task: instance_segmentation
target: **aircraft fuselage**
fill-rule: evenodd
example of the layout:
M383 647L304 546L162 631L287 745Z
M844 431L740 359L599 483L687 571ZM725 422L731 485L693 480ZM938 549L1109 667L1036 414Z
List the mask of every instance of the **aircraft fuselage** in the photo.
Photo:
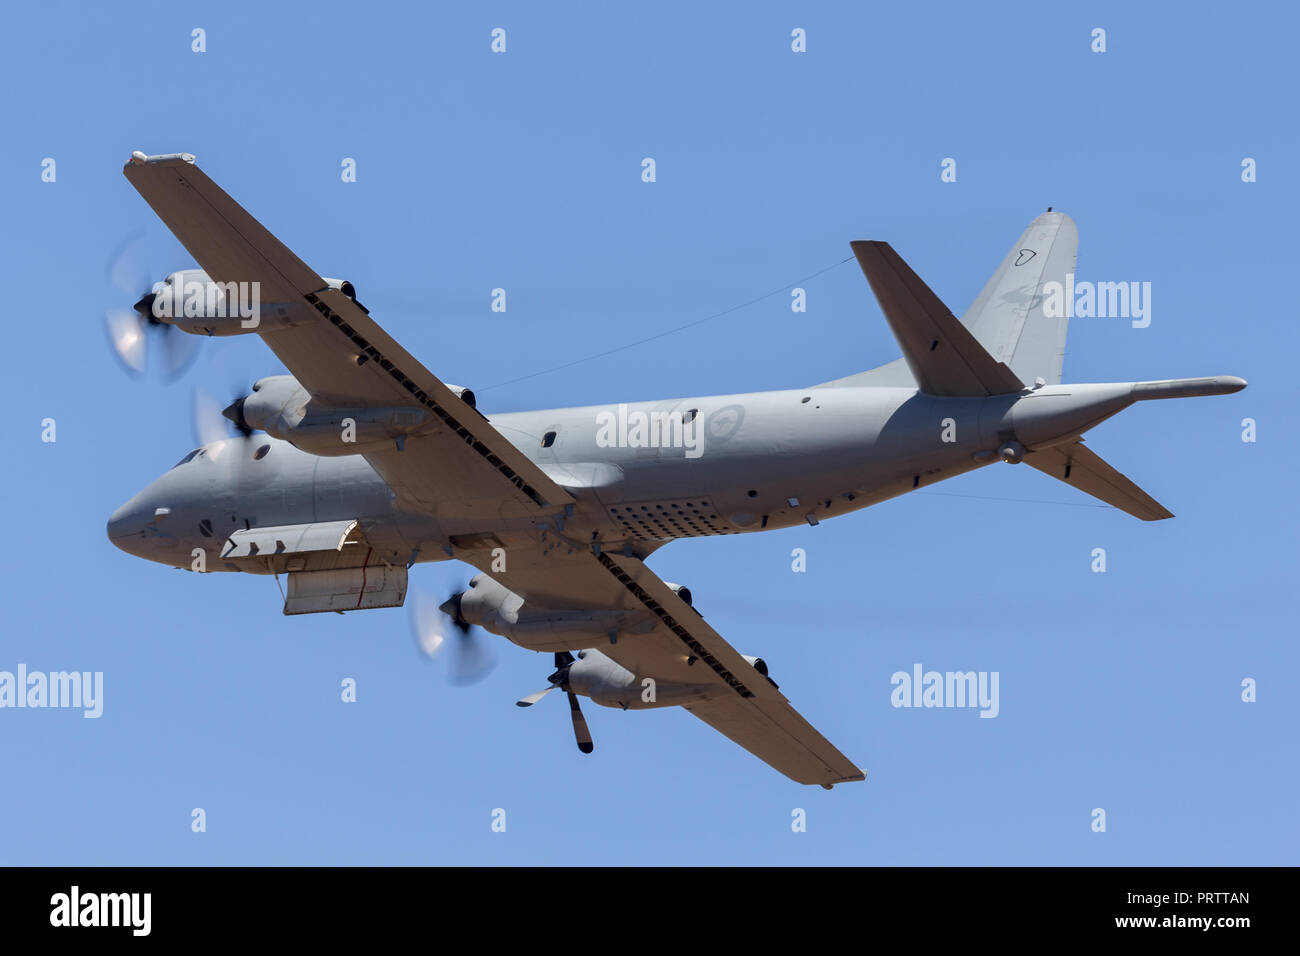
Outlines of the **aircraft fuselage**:
M617 548L627 543L643 554L674 538L753 532L819 522L998 461L998 449L1010 442L1040 448L1075 436L1132 403L1132 384L1055 386L988 398L940 398L905 388L829 387L491 415L492 425L578 499L573 515L565 520L564 535L571 541ZM453 502L428 514L404 509L389 487L360 454L319 458L264 434L210 444L166 473L117 510L108 524L115 545L141 557L181 568L192 568L195 549L204 551L206 570L241 570L219 557L228 534L239 529L358 519L377 555L393 563L445 560L465 536L530 534L530 519L505 518L492 522L458 516ZM666 427L675 414L684 427Z

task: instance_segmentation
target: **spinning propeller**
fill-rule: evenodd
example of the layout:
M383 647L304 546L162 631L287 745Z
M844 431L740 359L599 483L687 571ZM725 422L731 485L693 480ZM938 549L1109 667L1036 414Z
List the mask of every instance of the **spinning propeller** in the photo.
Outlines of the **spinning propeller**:
M569 687L569 671L576 661L570 651L556 652L554 658L556 670L549 678L550 686L544 690L532 694L517 701L519 707L528 707L536 703L552 691L558 688L566 691L569 701L571 718L578 749L585 754L593 752L594 746L589 729L580 708L577 696Z
M231 410L242 404L242 397L223 407L222 403L206 391L196 386L193 390L192 398L193 406L193 425L194 437L200 446L233 437L237 435L244 439L250 437L254 430L243 420L242 415L232 415Z
M106 268L106 275L111 285L128 300L136 298L132 308L114 307L104 313L105 329L110 346L125 370L133 376L141 376L150 362L160 368L164 381L171 382L183 375L198 355L200 342L158 318L154 306L161 283L150 283L151 273L142 261L140 248L143 233L137 233L125 241L111 257Z
M242 415L232 415L231 410L242 405L243 397L225 407L207 391L195 386L192 392L192 428L196 447L207 447L211 449L209 456L215 459L225 446L219 443L234 439L242 443L247 441L254 433L254 429L243 420ZM241 396L245 393L236 388L237 393Z
M411 606L412 636L420 653L429 660L444 654L450 646L449 663L449 682L457 686L466 686L484 679L496 665L496 658L476 629L461 616L460 601L462 587L440 605L434 604L434 600L423 594L417 594Z

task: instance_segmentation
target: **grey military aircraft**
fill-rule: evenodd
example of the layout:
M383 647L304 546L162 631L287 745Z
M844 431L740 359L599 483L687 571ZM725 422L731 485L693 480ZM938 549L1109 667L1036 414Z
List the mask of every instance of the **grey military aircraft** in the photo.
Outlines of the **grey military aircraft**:
M960 321L886 242L861 241L850 244L904 355L895 362L830 382L790 390L484 415L470 389L444 383L392 339L361 304L351 283L319 276L201 171L190 154L151 156L135 152L123 173L201 267L172 273L136 305L140 324L110 329L119 348L137 354L149 326L164 325L199 335L257 334L292 374L263 378L223 413L243 434L205 443L112 513L107 535L124 552L177 568L286 576L285 615L402 606L413 563L457 559L481 572L440 607L463 633L474 624L526 648L555 655L549 688L517 702L526 707L557 687L567 693L579 748L593 749L577 697L624 709L681 706L795 782L825 786L864 779L864 773L791 707L761 659L739 653L693 608L690 589L662 580L643 562L672 539L760 532L836 517L996 462L1022 463L1145 521L1173 515L1083 444L1083 433L1138 401L1235 393L1247 383L1229 376L1129 383L1061 384L1067 318L1046 307L1044 288L1074 272L1078 233L1070 217L1051 210L1033 220Z

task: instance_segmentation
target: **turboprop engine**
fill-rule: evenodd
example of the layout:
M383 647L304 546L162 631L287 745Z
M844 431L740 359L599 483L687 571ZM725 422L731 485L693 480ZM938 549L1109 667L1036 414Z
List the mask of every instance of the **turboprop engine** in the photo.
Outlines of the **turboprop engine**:
M471 578L468 588L442 605L442 609L452 617L484 628L530 650L559 652L582 646L598 638L606 640L625 634L633 635L647 633L654 628L655 617L647 610L594 608L588 609L557 609L528 607L522 598L487 575L481 573Z
M201 269L174 271L135 304L137 311L148 314L158 323L170 325L192 334L211 336L227 336L254 333L288 326L314 319L316 313L303 302L277 303L264 300L260 281L214 281ZM328 287L340 291L355 301L355 289L349 281L336 279L324 279Z
M419 406L363 407L351 408L321 405L294 377L285 375L262 378L255 383L251 394L239 399L223 410L222 414L243 430L256 429L291 443L303 451L320 456L334 456L359 454L395 443L400 447L408 436L430 423L433 414ZM458 386L447 386L473 408L474 392Z

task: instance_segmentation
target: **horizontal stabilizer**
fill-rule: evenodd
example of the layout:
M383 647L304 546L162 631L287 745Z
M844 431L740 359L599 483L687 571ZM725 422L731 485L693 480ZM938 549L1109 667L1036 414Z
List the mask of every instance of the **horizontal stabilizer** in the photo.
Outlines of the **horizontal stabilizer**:
M1023 461L1041 471L1095 497L1112 506L1145 521L1159 520L1174 517L1171 513L1130 480L1099 457L1079 440L1073 443L1031 452L1025 455Z
M962 396L977 397L1019 392L1025 385L1005 364L994 359L969 330L959 322L942 302L887 243L878 241L854 241L851 246L891 328L920 390L929 395L952 397Z

